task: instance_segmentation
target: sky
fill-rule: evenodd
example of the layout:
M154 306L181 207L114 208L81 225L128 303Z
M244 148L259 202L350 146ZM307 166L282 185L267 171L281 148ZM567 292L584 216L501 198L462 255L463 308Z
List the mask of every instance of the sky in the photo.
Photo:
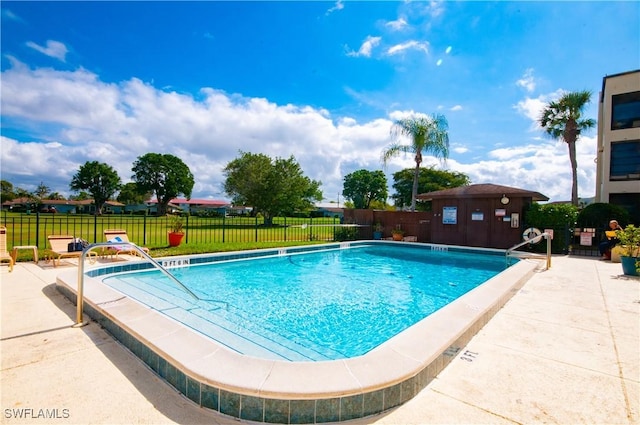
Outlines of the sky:
M345 175L361 169L385 171L391 190L393 172L416 166L411 155L402 155L383 165L380 156L393 140L390 132L395 120L419 114L443 114L449 123L450 154L445 163L427 154L422 165L467 174L473 184L494 183L539 192L556 202L571 199L571 171L566 143L548 138L536 122L545 104L569 91L590 90L593 94L585 115L596 120L603 77L640 68L640 2L589 2L450 1L436 2L346 1L94 2L43 2L1 1L1 142L0 175L15 186L32 192L41 183L68 198L71 178L86 161L99 161L114 167L124 183L131 182L133 161L147 153L170 153L182 159L196 177L192 198L230 200L224 189L224 167L243 152L262 153L274 159L294 157L307 177L322 182L323 203L345 203L341 194ZM595 196L597 130L585 133L577 142L579 197Z

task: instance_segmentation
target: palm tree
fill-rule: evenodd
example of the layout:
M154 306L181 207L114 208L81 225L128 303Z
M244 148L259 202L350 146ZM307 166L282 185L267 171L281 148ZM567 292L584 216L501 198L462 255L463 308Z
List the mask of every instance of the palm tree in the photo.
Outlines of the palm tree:
M442 115L434 114L429 117L425 116L411 117L397 120L392 127L391 132L392 138L396 140L389 146L385 150L382 155L383 163L386 165L391 158L403 153L413 153L416 164L413 183L412 192L411 211L415 211L418 186L418 181L420 166L423 159L422 152L433 154L436 158L447 159L449 154L448 124L446 118ZM397 141L403 136L411 138L411 144L403 144Z
M539 119L539 123L546 133L556 140L561 139L568 145L569 151L569 155L572 171L572 188L571 201L573 205L578 206L578 190L577 171L576 142L583 130L592 128L597 124L594 119L587 119L583 118L583 109L590 101L592 93L587 90L582 91L565 93L561 98L555 101L549 102L543 111Z

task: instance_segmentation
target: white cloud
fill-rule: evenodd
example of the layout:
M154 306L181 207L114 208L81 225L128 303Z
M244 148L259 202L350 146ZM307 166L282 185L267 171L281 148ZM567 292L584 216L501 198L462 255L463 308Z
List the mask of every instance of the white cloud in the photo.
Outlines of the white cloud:
M445 51L445 54L449 55L452 49L452 46L448 46Z
M556 92L541 95L536 98L531 98L527 97L517 103L514 107L520 114L528 118L532 121L532 129L539 129L538 120L541 115L544 108L549 102L560 97L564 91L562 90L557 90Z
M23 20L9 9L2 9L1 11L1 15L4 19L5 18L18 22L23 22Z
M51 40L47 40L46 47L41 46L31 41L26 43L27 46L36 50L48 56L58 59L63 62L65 62L65 58L68 51L67 47L62 43L57 41Z
M456 105L452 107L451 106L450 111L459 111L463 109L464 108L460 105Z
M48 135L40 140L17 140L3 137L1 150L2 178L31 191L41 181L60 193L69 194L68 184L72 176L85 161L99 160L114 167L125 183L130 180L132 163L137 157L150 152L172 153L182 158L196 176L195 197L221 197L224 166L238 155L239 150L281 157L295 156L307 176L323 182L322 190L332 194L341 192L343 176L360 168L381 169L380 153L389 142L389 132L392 122L388 119L377 119L362 123L351 117L338 117L334 122L326 110L307 106L279 105L262 98L247 98L204 87L197 99L189 95L162 91L135 78L115 84L104 83L94 74L82 69L72 72L43 69L32 70L19 66L2 72L3 89L2 110L9 127L12 120L30 123L29 127L36 129L46 126Z
M327 10L326 14L328 15L334 12L334 11L341 10L344 8L344 2L343 4L342 0L337 0L334 6Z
M125 183L130 181L132 164L138 156L151 152L171 153L181 158L191 169L196 179L193 196L199 198L224 198L222 168L242 151L285 157L294 156L308 177L323 182L321 188L326 197L333 198L342 191L343 176L358 169L381 170L380 154L391 141L390 130L394 120L417 114L412 110L395 110L386 117L363 122L349 116L333 117L325 110L302 105L279 105L263 98L248 98L205 87L197 97L160 90L135 78L117 83L105 83L88 70L60 71L47 68L31 69L13 60L14 66L2 72L3 95L1 99L4 127L10 129L14 122L26 123L38 135L25 140L2 136L1 143L2 178L25 190L34 190L41 181L55 191L68 195L70 178L85 161L99 160L114 167ZM452 148L452 157L447 162L447 169L467 173L474 183L497 183L538 191L556 200L570 199L571 177L566 144L544 139L523 146L507 143L491 152L487 160L465 163L458 158L470 150L464 143L456 143ZM595 138L583 137L577 142L580 196L592 196L595 186ZM414 166L412 154L392 159L385 171L391 184L393 172ZM437 159L427 155L424 166L440 164ZM535 109L522 107L522 113Z
M447 163L449 169L467 174L474 183L495 183L539 192L548 197L553 201L569 201L571 197L572 178L567 147L565 143L547 140L541 143L495 149L489 153L489 159L467 164L450 159ZM595 194L596 167L594 161L596 149L596 138L583 137L577 142L578 178L579 197L591 197Z
M524 88L528 92L534 92L536 85L533 75L534 70L532 68L528 68L520 79L516 81L516 85Z
M444 12L444 2L440 1L430 1L429 4L429 11L431 16L435 18L441 16Z
M412 49L423 51L423 52L428 54L429 50L429 42L421 42L414 40L409 41L395 45L387 49L386 53L389 55L394 55L402 53L407 50Z
M408 27L408 23L404 17L399 17L398 19L394 21L390 21L384 24L388 27L390 28L394 31L400 31Z
M357 52L351 51L347 52L347 56L353 56L357 57L359 56L370 57L373 49L375 47L381 42L381 37L368 36L363 43L360 48Z

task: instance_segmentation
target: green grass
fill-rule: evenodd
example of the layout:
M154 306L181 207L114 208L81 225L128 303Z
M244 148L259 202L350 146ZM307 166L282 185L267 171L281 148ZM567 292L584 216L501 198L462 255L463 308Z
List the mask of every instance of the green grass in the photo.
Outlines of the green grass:
M185 217L185 238L179 247L168 247L167 232L169 225L168 217L154 217L111 215L104 216L52 214L29 215L2 211L1 222L7 227L7 247L10 252L13 245L38 245L40 259L44 259L48 254L47 235L71 235L91 242L105 242L103 231L107 229L125 229L130 240L139 245L148 247L154 257L230 251L288 246L329 242L334 240L334 224L340 224L336 218L275 218L272 226L266 226L261 218L247 217L219 218ZM32 259L30 251L22 250L18 254L18 261L28 261ZM306 228L301 225L311 225Z

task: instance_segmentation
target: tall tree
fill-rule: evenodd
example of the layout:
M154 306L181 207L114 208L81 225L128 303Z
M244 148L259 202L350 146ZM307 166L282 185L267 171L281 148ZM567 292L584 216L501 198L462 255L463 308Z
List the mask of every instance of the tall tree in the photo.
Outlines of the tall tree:
M228 163L223 172L226 178L224 186L226 192L232 199L234 204L252 206L254 213L261 213L265 219L265 223L270 223L274 216L281 214L289 214L296 211L303 211L313 207L313 202L322 200L322 193L319 189L321 183L304 176L300 166L293 157L286 159L278 158L274 160L263 154L254 154L240 151L240 156Z
M353 203L355 208L362 209L369 209L373 201L385 202L388 196L387 185L387 180L382 170L370 171L362 169L349 174L344 177L343 192L344 197L350 199Z
M89 161L80 167L77 173L73 176L70 184L70 188L75 191L86 190L92 195L96 209L95 214L101 215L105 203L117 192L121 185L121 180L116 171L110 165L96 161Z
M419 173L418 193L424 193L467 185L471 184L471 180L466 174L458 172L453 172L445 170L438 170L432 167L421 167ZM395 206L401 208L410 204L412 197L412 190L414 173L414 169L404 169L393 174L393 178L394 182L392 186L395 192L392 196ZM422 211L429 210L430 206L430 202L416 201L416 209Z
M538 122L543 129L548 135L557 140L561 139L568 145L569 155L572 171L572 184L571 201L574 206L578 206L578 189L577 166L576 142L583 130L593 128L596 124L595 119L583 118L584 110L585 106L589 103L592 93L587 90L582 91L566 93L558 100L549 102L543 110Z
M1 193L0 194L0 198L1 202L8 201L15 199L16 195L15 196L13 184L6 180L0 180Z
M391 132L392 137L395 141L384 150L382 155L383 163L386 165L390 159L402 153L413 153L416 165L414 171L414 175L412 191L411 211L415 211L416 207L416 200L418 192L418 182L420 166L423 160L423 152L432 154L437 158L447 160L449 153L448 124L444 115L434 114L430 116L418 116L397 120L392 127ZM409 144L403 144L399 139L407 137L411 139Z
M147 192L141 192L137 184L133 182L130 182L125 184L121 187L120 192L117 197L118 201L125 204L141 204L150 199L153 193Z
M158 213L162 215L166 214L167 207L171 199L175 198L181 194L190 199L194 184L194 178L188 166L180 159L173 155L169 154L148 153L140 157L134 162L132 170L135 174L131 177L137 184L140 190L144 192L155 192L158 203Z

